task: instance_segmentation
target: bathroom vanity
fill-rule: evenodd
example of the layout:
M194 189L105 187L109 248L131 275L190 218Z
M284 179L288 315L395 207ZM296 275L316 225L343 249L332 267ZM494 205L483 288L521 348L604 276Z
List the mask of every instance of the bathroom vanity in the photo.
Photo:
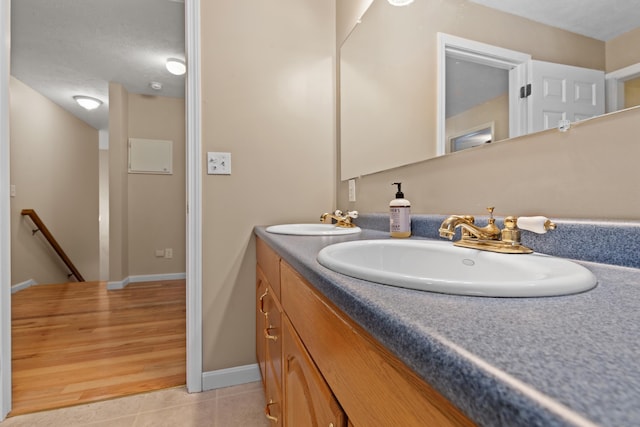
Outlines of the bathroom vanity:
M315 258L320 250L330 244L363 239L388 239L388 233L366 228L358 235L332 237L275 235L258 226L255 230L257 254L256 301L257 354L264 381L267 404L265 412L275 426L313 425L311 419L323 426L426 426L481 425L528 426L532 425L605 426L636 425L640 422L640 374L637 368L637 356L640 352L640 313L640 269L582 262L598 277L598 286L590 291L574 295L540 298L491 298L447 295L399 288L351 278L322 267ZM632 232L640 230L635 223Z
M258 238L256 243L257 251L257 325L257 352L265 387L266 413L274 425L296 426L315 425L340 427L348 425L359 426L388 425L416 426L420 425L449 426L474 425L460 411L413 372L326 298L322 295L262 240Z

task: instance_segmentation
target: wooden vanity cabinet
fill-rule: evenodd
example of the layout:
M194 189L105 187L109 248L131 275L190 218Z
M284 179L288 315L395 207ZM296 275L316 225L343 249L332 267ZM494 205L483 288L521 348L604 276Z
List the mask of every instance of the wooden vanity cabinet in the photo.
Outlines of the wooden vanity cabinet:
M280 260L278 273L280 295L275 300L281 311L280 335L282 339L281 375L281 401L285 427L323 426L344 427L385 426L422 427L473 426L472 422L445 398L437 392L369 334L321 294L284 261ZM266 270L261 263L274 258L275 253L258 238L258 269ZM278 350L266 345L266 386L269 394L269 372L278 373L269 367L269 358L276 359L271 353ZM269 318L270 312L258 301L258 316ZM264 251L270 252L271 256L265 257ZM262 339L258 331L257 340ZM266 315L259 311L262 307Z

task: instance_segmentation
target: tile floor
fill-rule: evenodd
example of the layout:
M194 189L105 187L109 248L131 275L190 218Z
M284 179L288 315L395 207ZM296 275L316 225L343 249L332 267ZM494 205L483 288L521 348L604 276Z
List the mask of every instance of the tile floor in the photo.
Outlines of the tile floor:
M261 381L199 393L189 394L184 387L163 390L88 404L11 417L0 423L0 427L77 427L81 426L102 427L234 427L266 427L270 425L264 414L264 396Z

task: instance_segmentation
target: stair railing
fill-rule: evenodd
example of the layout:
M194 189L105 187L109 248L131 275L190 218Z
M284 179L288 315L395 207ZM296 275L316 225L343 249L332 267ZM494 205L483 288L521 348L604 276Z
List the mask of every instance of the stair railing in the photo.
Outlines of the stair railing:
M80 282L84 282L84 279L77 269L58 243L51 233L37 214L34 209L22 209L21 215L29 217L37 228L32 230L32 235L35 235L39 230L71 272L67 277L75 276L76 280Z

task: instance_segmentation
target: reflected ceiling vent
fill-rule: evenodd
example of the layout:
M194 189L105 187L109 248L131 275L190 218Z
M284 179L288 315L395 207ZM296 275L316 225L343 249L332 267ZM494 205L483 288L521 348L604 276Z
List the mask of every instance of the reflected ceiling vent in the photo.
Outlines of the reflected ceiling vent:
M87 110L93 110L99 107L103 102L100 100L92 97L86 96L77 95L72 97L74 98L74 99L79 105Z

